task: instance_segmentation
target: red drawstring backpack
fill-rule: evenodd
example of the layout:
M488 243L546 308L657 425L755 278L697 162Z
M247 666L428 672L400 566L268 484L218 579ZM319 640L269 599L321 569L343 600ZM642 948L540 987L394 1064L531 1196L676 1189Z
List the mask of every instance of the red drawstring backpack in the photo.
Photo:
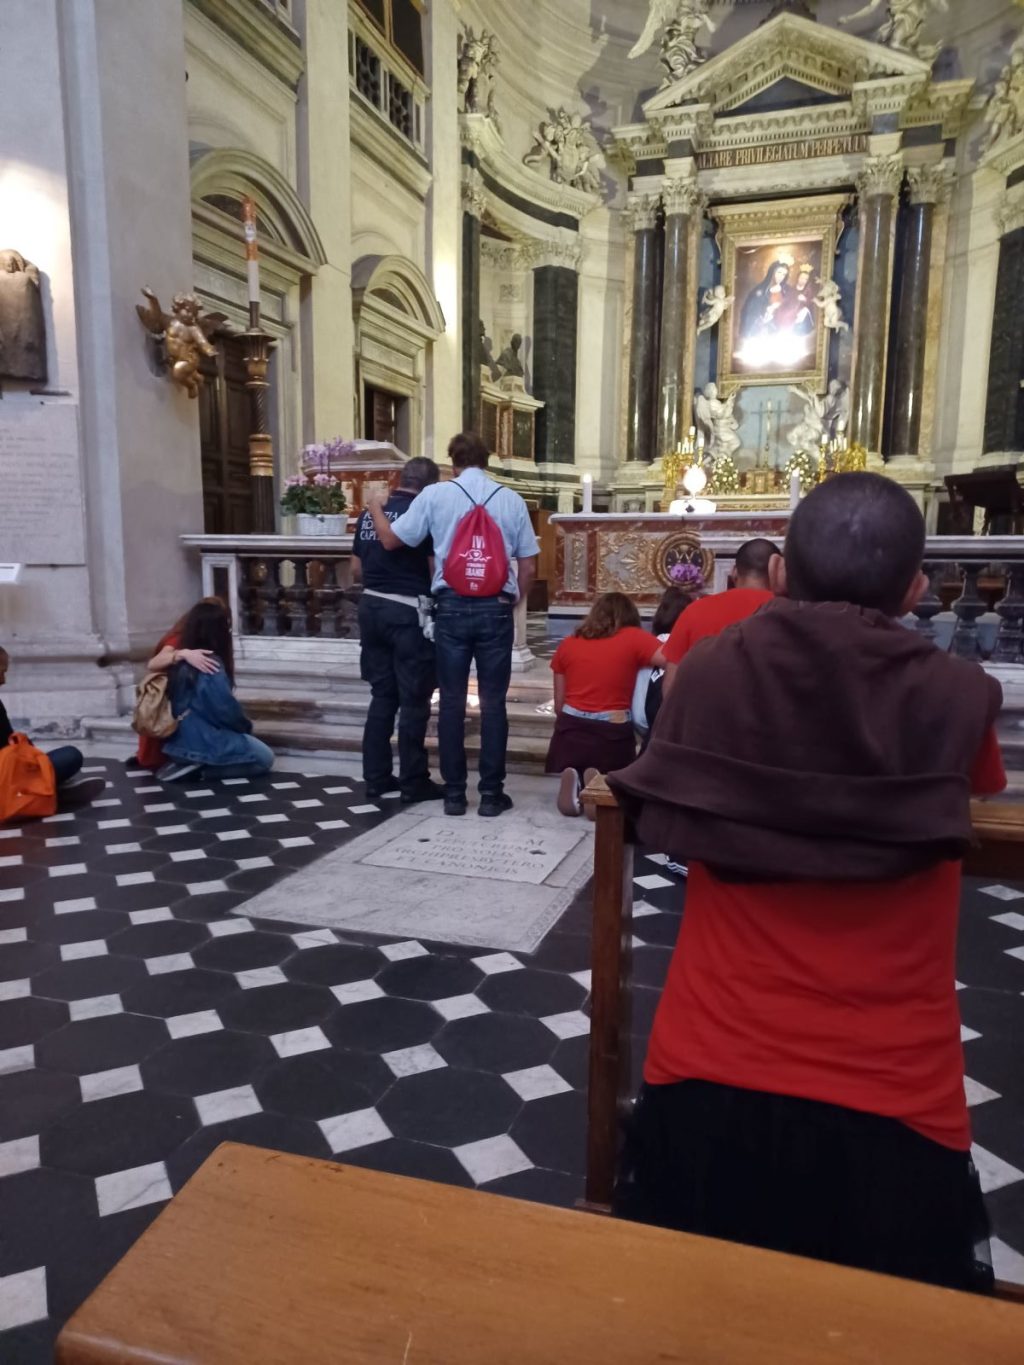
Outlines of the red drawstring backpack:
M502 490L503 485L499 485L482 504L477 504L462 484L456 484L470 501L472 508L458 524L444 564L443 577L450 589L461 596L487 598L498 596L506 587L509 568L509 560L499 527L486 508L495 495Z

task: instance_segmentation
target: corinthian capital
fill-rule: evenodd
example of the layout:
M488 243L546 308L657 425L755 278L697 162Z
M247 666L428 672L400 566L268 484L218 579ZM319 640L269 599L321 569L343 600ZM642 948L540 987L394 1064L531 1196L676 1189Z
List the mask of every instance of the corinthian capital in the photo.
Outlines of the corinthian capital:
M858 193L862 199L880 196L894 196L898 194L902 180L904 167L902 157L899 153L866 158L857 181Z
M703 206L703 197L698 187L696 180L667 177L663 184L662 198L666 215L685 215L693 213Z
M657 193L645 192L635 192L629 194L625 211L626 219L632 231L636 232L654 228L657 224L657 216L661 198Z
M463 210L471 216L482 219L486 204L483 181L479 171L464 166L461 187L461 197Z
M937 204L943 201L949 192L951 181L951 168L944 162L931 165L914 167L908 170L907 177L909 200L912 205Z

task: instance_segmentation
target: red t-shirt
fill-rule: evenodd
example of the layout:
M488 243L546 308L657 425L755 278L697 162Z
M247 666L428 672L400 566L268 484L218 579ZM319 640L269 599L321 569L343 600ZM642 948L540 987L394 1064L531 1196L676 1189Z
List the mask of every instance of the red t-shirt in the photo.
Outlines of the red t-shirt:
M687 608L678 619L664 648L666 658L670 664L678 664L694 645L702 639L717 635L727 627L752 615L764 604L775 599L769 590L738 588L699 599Z
M867 884L833 883L740 884L720 882L703 865L691 863L684 918L651 1035L644 1074L652 1085L694 1079L819 1101L900 1120L929 1139L953 1149L967 1150L972 1140L963 1087L963 1056L955 981L956 946L961 877L959 862L946 862L902 881ZM1007 783L994 732L986 740L972 776L975 794L994 795Z
M661 645L654 636L637 627L625 627L613 636L602 639L586 639L576 636L565 638L559 646L551 663L552 671L565 677L565 702L579 710L595 712L629 709L631 705L638 671L648 666Z

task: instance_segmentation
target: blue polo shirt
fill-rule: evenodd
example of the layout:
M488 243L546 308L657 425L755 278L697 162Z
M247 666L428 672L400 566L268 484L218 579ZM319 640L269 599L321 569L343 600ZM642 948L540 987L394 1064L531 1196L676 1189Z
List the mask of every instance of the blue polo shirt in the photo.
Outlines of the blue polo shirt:
M501 533L510 567L505 591L515 598L519 589L513 561L539 554L539 545L533 530L525 502L519 494L489 478L482 469L471 467L462 472L457 479L429 486L420 493L408 510L391 525L395 534L406 546L419 546L428 536L432 539L435 558L435 571L432 588L435 593L449 587L444 578L444 565L459 522L472 511L471 501L477 505L487 501L487 509Z

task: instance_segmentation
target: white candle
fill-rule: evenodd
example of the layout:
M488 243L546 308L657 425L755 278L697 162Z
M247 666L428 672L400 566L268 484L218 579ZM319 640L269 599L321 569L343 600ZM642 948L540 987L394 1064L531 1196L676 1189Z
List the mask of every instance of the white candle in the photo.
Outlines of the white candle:
M590 473L585 473L582 478L582 511L584 515L591 515L593 512L593 477Z
M260 301L260 285L255 202L247 196L243 201L243 220L246 251L248 286L248 301L257 305Z
M801 480L798 472L794 472L791 477L790 486L790 509L795 510L799 503L801 495Z

